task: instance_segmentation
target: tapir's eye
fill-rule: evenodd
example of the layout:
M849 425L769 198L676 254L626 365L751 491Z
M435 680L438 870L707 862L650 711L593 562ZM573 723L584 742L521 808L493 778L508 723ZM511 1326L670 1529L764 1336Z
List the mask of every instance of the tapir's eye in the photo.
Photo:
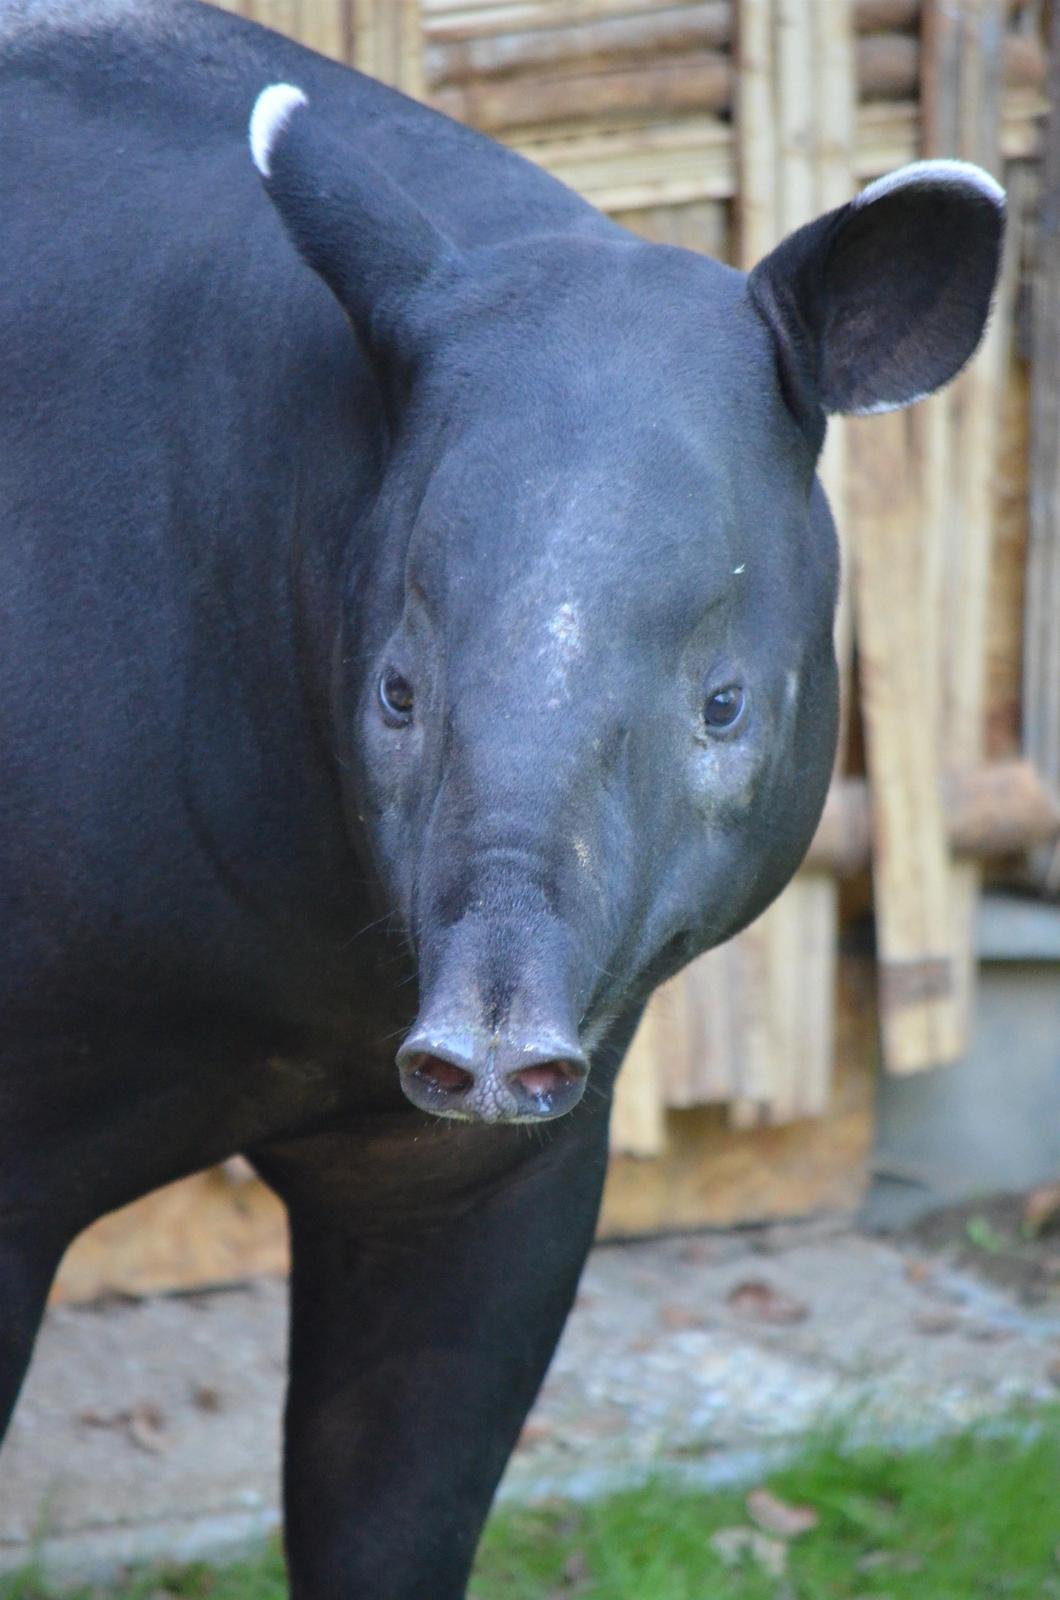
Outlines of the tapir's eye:
M414 701L414 691L409 681L393 668L386 668L379 681L378 696L384 718L391 726L399 727L408 725L412 720Z
M741 719L745 710L746 698L743 688L736 684L729 684L710 693L704 702L703 713L704 723L709 731L730 731Z

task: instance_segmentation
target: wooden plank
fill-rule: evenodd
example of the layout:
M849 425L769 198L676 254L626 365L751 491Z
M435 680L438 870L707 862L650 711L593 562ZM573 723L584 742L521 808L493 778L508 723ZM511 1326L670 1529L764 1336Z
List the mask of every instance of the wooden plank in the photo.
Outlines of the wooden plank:
M663 1088L665 1073L664 1064L674 1050L681 1048L682 1034L681 1019L673 1016L664 997L656 995L649 1005L625 1061L615 1089L610 1129L611 1151L641 1158L659 1156L666 1147L666 1124Z
M53 1293L53 1301L86 1301L110 1294L143 1295L285 1273L288 1262L286 1213L279 1199L258 1180L234 1186L218 1168L169 1186L98 1221L77 1239L65 1257Z
M618 1157L609 1166L598 1235L604 1239L627 1238L708 1227L730 1227L753 1222L812 1215L825 1211L853 1211L863 1198L872 1140L872 1052L838 1069L829 1109L821 1118L775 1127L735 1129L722 1107L670 1113L667 1154L654 1162Z
M984 746L988 588L994 527L994 470L1000 421L999 393L1003 379L1005 348L1014 313L1019 271L1018 227L1011 222L995 310L979 354L951 390L955 459L963 465L957 480L960 522L948 522L946 587L952 606L947 633L945 743L947 764L952 769L970 769L981 760ZM1002 177L999 138L1004 20L1002 0L977 0L962 12L957 153ZM982 871L976 862L958 862L952 867L955 973L965 1041L970 1037L977 972L976 921Z
M988 763L1011 762L1021 754L1026 586L1029 512L1030 366L1019 349L1014 327L1001 399L1001 413L996 454L993 545L987 656L985 756ZM1026 241L1037 210L1037 172L1029 164L1010 167L1007 173L1008 212ZM1029 336L1030 283L1025 264L1017 326L1025 324ZM1041 838L1031 838L1014 849L1023 852L1042 842ZM1024 293L1028 315L1023 315Z
M1047 782L1060 794L1060 447L1060 152L1060 5L1053 5L1050 55L1050 117L1043 161L1032 306L1030 513L1025 618L1025 646L1023 688L1024 748ZM1030 860L1036 880L1050 893L1060 892L1060 847L1036 851Z
M688 967L667 987L677 991L673 998L664 992L663 1004L679 1005L684 1026L680 1052L664 1062L666 1105L673 1107L689 1107L727 1102L732 1098L738 1083L737 1073L741 1040L733 1030L743 1008L734 990L742 977L733 944Z
M703 1044L704 1052L726 1063L715 1069L716 1079L729 1078L730 1120L739 1128L755 1123L774 1097L773 1064L775 1058L770 989L771 961L789 926L788 908L777 907L723 949L706 955L689 976L704 997L714 995L717 1003L704 1009L710 1031ZM735 11L737 75L734 108L739 188L737 194L736 263L747 270L777 243L782 175L778 158L777 86L778 44L774 0L737 0Z
M777 177L773 243L816 215L816 103L814 63L814 24L815 0L774 0L774 34L776 42L776 91Z
M660 205L735 198L738 190L737 153L730 125L716 118L691 116L683 119L649 118L618 127L613 124L585 122L524 130L511 141L513 147L605 210L630 210ZM921 151L915 105L861 105L856 120L853 169L858 182L868 181L917 158ZM1021 161L1036 157L1040 142L1040 123L1044 102L1038 91L1007 93L1001 141L1006 161Z
M700 200L682 205L665 205L610 211L613 219L641 236L654 242L701 251L716 259L726 260L731 250L729 208L719 201Z
M580 61L508 77L481 77L443 84L432 91L431 102L452 117L495 135L559 119L609 117L617 120L649 114L710 112L721 118L731 111L742 91L729 54L705 48L670 56L651 57L647 63L604 65L594 71ZM921 53L916 39L902 35L860 37L855 49L859 95L862 100L905 101L917 96ZM1012 87L1042 87L1045 60L1033 37L1008 37L1002 53L1006 82ZM802 57L807 38L800 26L782 29L778 41L785 55ZM768 12L767 0L745 0L749 12ZM364 7L377 7L381 0L355 0L355 17ZM796 190L792 197L792 209L801 209L804 197ZM793 11L808 0L782 0ZM788 102L794 113L795 97Z
M727 1069L729 1054L724 1044L712 1038L712 1028L724 1013L724 992L713 995L718 1009L703 1006L694 977L683 972L653 998L616 1087L611 1133L611 1150L639 1157L660 1155L666 1140L665 1105L673 1104L691 1105L727 1097L729 1081L717 1083L710 1073ZM676 244L718 255L727 227L723 208L713 202L686 208L658 207L616 217L658 243Z
M425 98L423 28L419 0L352 0L352 65L417 98Z
M422 8L428 37L443 43L461 43L513 34L552 33L565 29L590 28L599 23L652 23L660 12L664 18L676 12L700 19L699 25L719 44L729 43L733 27L731 0L702 0L681 4L679 0L574 0L518 0L509 4L498 4L496 0L423 0ZM847 7L853 29L859 33L916 32L920 19L920 0L855 0ZM1008 11L1015 16L1028 0L1008 0Z
M740 29L748 28L758 56L772 65L776 115L767 125L775 143L763 138L761 124L768 96L761 82L752 79L748 100L739 102L738 140L751 139L741 163L741 180L752 196L748 228L741 230L741 265L748 266L783 236L827 206L838 204L853 192L851 161L854 95L854 53L848 18L822 0L776 0L768 39L763 7L751 0L738 12ZM734 944L745 967L743 982L742 1044L732 1116L735 1125L745 1127L764 1118L777 1122L821 1114L827 1103L833 1048L835 953L837 930L837 886L826 874L802 873L765 915ZM841 514L844 491L843 440L835 435L827 461L830 490ZM849 661L849 629L840 611L841 648Z
M353 20L350 0L302 0L301 20L297 37L301 43L335 60L349 63L353 58Z
M431 103L450 116L494 135L524 126L576 117L623 117L637 114L710 111L720 113L728 109L733 95L733 72L728 55L705 50L643 64L593 72L585 70L531 74L510 79L478 79L442 87L431 93Z
M1011 229L999 298L982 351L951 388L928 404L921 420L925 483L924 535L936 557L929 577L933 610L942 616L945 596L946 632L934 639L930 658L937 662L943 692L935 711L945 762L952 769L971 769L981 760L984 741L988 591L994 521L994 469L1000 420L998 398L1003 380L1003 346L1014 310L1019 255L1014 248L1015 229ZM1001 174L1000 117L1005 16L1002 0L971 0L958 10L938 0L925 3L922 90L925 156L958 156ZM976 975L975 928L981 873L977 864L965 861L951 866L949 887L953 920L951 957L963 1046L970 1033Z
M638 11L629 15L592 17L559 25L519 31L503 31L439 38L436 29L430 34L426 57L426 79L432 88L447 84L537 71L608 67L631 59L642 62L666 54L681 54L700 49L727 49L731 32L731 6L728 0L709 0L701 4L672 6L658 11Z
M928 557L922 535L922 504L912 414L897 412L849 422L851 519L862 710L873 799L874 892L881 981L880 1008L885 1060L891 1071L908 1072L955 1059L960 1052L960 1032L953 973L949 858L942 798L942 775L935 720L930 714L935 667L932 650L936 621L925 580Z
M244 14L272 29L293 38L299 38L301 17L299 0L245 0L243 8Z
M1039 844L1053 844L1060 835L1060 795L1044 782L1038 770L1030 761L1008 760L944 774L943 809L950 850L955 854L984 858L1016 854ZM869 790L863 779L851 778L834 781L807 860L818 868L846 877L860 873L870 862L872 809Z
M962 534L959 481L955 468L957 443L953 389L949 389L925 402L912 417L913 436L919 461L922 510L920 534L923 544L923 582L925 598L921 647L931 701L923 707L941 751L949 749L947 734L951 682L941 620L951 627L953 614L946 583L957 537ZM961 139L960 100L964 61L963 20L959 11L939 0L925 0L922 10L920 68L922 155L928 158L959 155ZM961 935L974 911L977 884L948 867L946 891L950 901L952 925L947 958L954 988L956 1028L955 1053L963 1054L967 1044L973 989L972 956L967 939ZM891 1066L886 1045L884 1059Z

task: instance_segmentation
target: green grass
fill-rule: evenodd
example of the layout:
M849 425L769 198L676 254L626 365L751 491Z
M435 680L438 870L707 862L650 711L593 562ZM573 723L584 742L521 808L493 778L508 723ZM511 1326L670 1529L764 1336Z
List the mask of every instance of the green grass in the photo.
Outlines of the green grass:
M1060 1408L1038 1417L1036 1428L1010 1431L1000 1438L974 1432L913 1453L895 1455L879 1450L845 1452L827 1442L808 1448L798 1461L768 1478L769 1489L788 1502L811 1505L819 1514L819 1526L791 1542L787 1577L779 1581L753 1566L726 1569L710 1545L714 1531L748 1523L743 1492L700 1493L669 1486L664 1481L587 1506L560 1505L536 1511L500 1511L488 1528L472 1587L475 1600L740 1600L1060 1600ZM279 1554L274 1550L227 1570L197 1566L79 1592L81 1600L284 1600L286 1595ZM27 1578L0 1582L0 1600L50 1600L48 1589Z

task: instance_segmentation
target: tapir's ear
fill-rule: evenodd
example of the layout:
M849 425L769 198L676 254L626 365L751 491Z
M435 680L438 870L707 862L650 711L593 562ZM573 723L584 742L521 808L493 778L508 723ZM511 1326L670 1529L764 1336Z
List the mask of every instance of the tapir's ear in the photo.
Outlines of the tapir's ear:
M794 232L755 268L750 277L751 294L777 339L784 383L796 410L808 406L830 412L861 414L893 409L922 398L951 379L974 352L984 329L999 265L1004 223L1004 192L982 169L961 162L931 161L909 165L869 185L855 200Z
M369 336L380 332L427 277L457 254L452 244L378 167L360 157L353 146L310 108L306 95L292 84L276 83L262 91L254 106L248 129L251 154L269 197L299 253L327 284L362 332Z

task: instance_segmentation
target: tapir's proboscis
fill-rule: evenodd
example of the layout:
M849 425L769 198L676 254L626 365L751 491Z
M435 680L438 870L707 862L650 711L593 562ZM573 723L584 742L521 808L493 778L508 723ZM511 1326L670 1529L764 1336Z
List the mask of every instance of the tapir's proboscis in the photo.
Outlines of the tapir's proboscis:
M836 536L815 471L829 414L882 411L914 401L950 379L974 351L988 314L1003 230L1003 193L980 169L942 161L904 167L788 238L750 273L635 237L518 155L349 69L197 0L5 0L0 6L0 365L0 1426L11 1412L59 1257L86 1224L150 1191L242 1151L287 1206L293 1255L285 1478L286 1549L295 1600L458 1600L491 1498L567 1315L598 1211L614 1076L649 995L660 982L758 916L794 873L814 832L834 764Z

